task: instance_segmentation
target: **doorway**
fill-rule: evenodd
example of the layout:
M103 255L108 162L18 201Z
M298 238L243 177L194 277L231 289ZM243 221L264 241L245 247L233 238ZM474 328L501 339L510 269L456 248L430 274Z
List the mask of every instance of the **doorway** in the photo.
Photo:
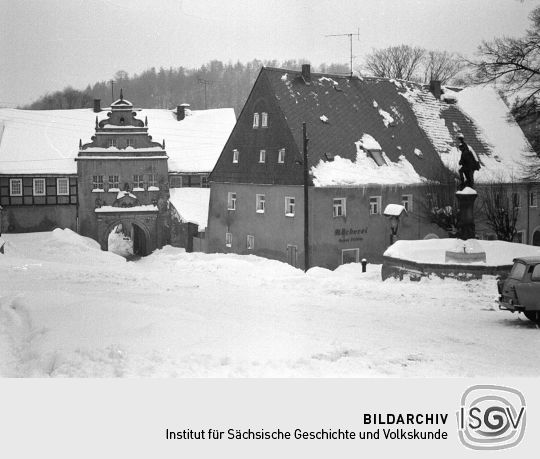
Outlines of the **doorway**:
M294 267L297 267L297 246L295 245L287 245L287 263Z

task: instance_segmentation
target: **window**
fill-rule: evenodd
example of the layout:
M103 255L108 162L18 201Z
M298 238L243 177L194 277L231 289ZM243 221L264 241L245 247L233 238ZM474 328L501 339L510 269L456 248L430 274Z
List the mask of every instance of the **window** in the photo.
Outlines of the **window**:
M239 151L235 149L233 151L233 157L232 162L234 163L238 163L239 161Z
M262 112L261 117L261 127L265 128L268 127L268 115L266 112Z
M413 195L403 195L402 198L402 204L407 212L412 212L413 208Z
M37 178L33 179L33 195L36 196L44 196L45 194L45 179L43 178Z
M266 157L266 151L264 150L260 150L259 159L259 163L265 163Z
M342 261L341 259L342 264L353 263L357 263L359 260L359 250L360 249L357 248L353 249L346 249L342 250Z
M67 178L58 178L57 181L57 195L62 195L60 196L69 195L69 179Z
M247 235L247 250L254 250L254 236L252 235Z
M295 213L295 197L285 197L285 215L289 217L294 217Z
M284 163L285 161L285 149L283 148L278 151L278 163Z
M236 201L237 197L236 193L232 192L229 192L228 195L228 210L236 210Z
M346 214L346 198L334 198L333 201L333 216L336 217L344 217Z
M10 196L22 196L22 179L10 179Z
M515 191L512 195L512 199L513 205L514 207L519 208L520 206L520 194L516 192Z
M133 147L134 143L134 142L132 138L127 138L126 141L126 146L129 147Z
M156 187L157 185L156 179L156 175L154 174L149 174L148 179L148 186L151 187Z
M529 192L529 206L532 207L537 207L537 192L535 191L531 191L533 192Z
M117 175L109 175L108 180L108 185L109 191L115 190L119 190L119 176Z
M523 230L519 231L517 231L513 239L514 242L524 244L525 242L525 231Z
M170 182L170 188L178 188L182 187L182 176L170 176L169 180Z
M202 176L201 177L201 188L207 188L209 187L208 182L208 176L204 175Z
M259 115L258 113L254 113L253 120L253 128L258 128L259 126Z
M520 262L516 262L513 266L509 275L509 278L513 279L520 280L522 279L526 271L526 266L525 264Z
M381 196L373 196L375 197L370 197L370 215L372 215L381 214L382 200Z
M103 175L96 175L94 177L93 175L93 180L92 187L93 185L93 190L103 190L104 188Z
M256 194L256 212L259 213L264 213L265 211L265 195L263 194Z
M144 175L140 174L138 174L133 176L133 191L143 191L144 189Z
M531 280L534 281L540 281L540 264L537 264L534 268L531 275Z
M114 139L109 139L108 142L108 147L116 147L116 139L112 138Z
M225 239L225 243L226 247L232 247L232 233L227 232L226 235Z

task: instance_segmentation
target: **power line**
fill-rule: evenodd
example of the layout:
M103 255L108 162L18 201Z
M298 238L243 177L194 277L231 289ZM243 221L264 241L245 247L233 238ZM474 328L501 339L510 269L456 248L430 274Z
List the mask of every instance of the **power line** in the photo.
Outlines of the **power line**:
M348 36L350 41L350 75L352 78L353 72L353 45L352 36L357 36L359 42L360 40L359 28L357 32L357 33L336 34L325 35L325 37L335 37Z

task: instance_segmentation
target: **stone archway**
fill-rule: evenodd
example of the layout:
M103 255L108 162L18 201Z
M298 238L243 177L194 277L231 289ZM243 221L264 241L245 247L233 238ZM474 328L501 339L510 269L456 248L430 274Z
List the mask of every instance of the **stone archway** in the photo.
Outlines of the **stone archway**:
M120 212L116 213L110 213L105 216L101 215L98 218L98 242L100 243L102 250L108 251L109 235L119 225L129 230L133 244L134 255L141 256L145 256L151 253L157 246L157 232L156 227L157 213L147 213L140 215L135 213L131 214L127 212Z
M532 245L535 246L540 246L540 227L538 227L533 231L532 238Z

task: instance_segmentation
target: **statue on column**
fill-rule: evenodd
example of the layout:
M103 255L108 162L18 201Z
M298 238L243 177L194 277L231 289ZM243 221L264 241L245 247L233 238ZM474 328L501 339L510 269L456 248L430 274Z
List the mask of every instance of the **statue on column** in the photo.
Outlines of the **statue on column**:
M471 150L465 141L464 136L460 133L458 136L458 147L461 152L459 164L460 165L459 174L461 182L460 185L460 191L467 187L474 188L474 172L480 169L480 164L475 154Z

